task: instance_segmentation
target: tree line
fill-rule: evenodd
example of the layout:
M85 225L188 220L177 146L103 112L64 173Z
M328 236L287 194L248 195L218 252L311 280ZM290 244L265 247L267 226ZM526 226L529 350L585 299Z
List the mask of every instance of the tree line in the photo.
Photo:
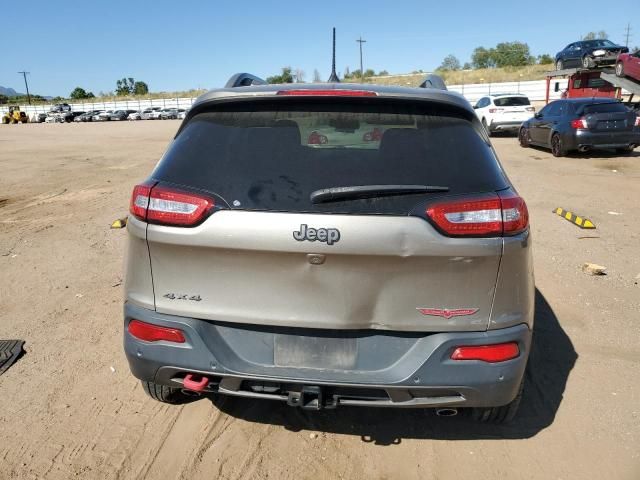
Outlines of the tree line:
M131 77L126 77L116 81L116 86L115 95L118 96L141 95L145 95L149 93L149 88L147 83L142 81L136 81ZM77 87L70 93L69 98L76 100L95 98L94 92L87 91L81 87Z

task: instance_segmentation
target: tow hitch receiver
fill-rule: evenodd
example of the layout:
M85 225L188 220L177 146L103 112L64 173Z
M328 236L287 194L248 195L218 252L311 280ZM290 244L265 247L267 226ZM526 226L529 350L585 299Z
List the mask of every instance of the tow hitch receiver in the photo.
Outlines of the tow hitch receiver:
M301 391L290 391L287 400L287 404L291 406L296 406L308 410L321 410L323 407L323 396L321 386L303 386Z
M208 378L203 376L199 378L199 376L191 374L187 374L184 379L183 384L185 389L200 393L206 388L209 382Z

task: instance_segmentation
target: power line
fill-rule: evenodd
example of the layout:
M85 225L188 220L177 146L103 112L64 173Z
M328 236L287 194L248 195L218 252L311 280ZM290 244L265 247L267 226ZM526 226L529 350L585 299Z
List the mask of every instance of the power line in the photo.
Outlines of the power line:
M625 30L625 46L628 47L629 45L629 40L631 36L631 28L630 23L628 23Z
M360 35L360 38L355 41L359 42L360 58L360 71L361 81L364 77L363 62L363 59L362 44L367 42L366 41L365 39L364 41Z
M27 93L28 101L29 105L31 105L30 95L29 92L27 79L26 75L29 74L30 74L30 72L22 71L18 72L16 72L23 75L26 89Z

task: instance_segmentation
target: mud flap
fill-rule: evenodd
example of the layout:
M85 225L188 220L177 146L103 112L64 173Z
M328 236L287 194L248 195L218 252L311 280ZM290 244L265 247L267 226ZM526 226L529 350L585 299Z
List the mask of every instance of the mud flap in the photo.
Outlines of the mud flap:
M0 340L0 376L24 353L23 349L24 341L20 340Z

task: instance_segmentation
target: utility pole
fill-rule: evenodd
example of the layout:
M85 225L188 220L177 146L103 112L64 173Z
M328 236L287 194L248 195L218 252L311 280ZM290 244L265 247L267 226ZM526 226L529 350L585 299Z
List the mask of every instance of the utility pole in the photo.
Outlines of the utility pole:
M330 76L328 80L328 83L338 83L340 82L339 78L336 73L335 67L336 51L336 30L334 26L333 29L333 33L332 56L332 68Z
M29 105L31 105L30 95L29 93L28 84L26 76L28 74L30 74L30 72L22 71L18 72L18 73L23 75L26 89L28 100Z
M364 78L363 61L362 44L367 42L366 41L365 39L364 41L360 35L360 38L355 41L359 42L360 60L360 68L361 80Z
M629 40L631 36L631 33L630 35L631 30L630 23L628 23L625 30L625 46L628 47L629 45Z

